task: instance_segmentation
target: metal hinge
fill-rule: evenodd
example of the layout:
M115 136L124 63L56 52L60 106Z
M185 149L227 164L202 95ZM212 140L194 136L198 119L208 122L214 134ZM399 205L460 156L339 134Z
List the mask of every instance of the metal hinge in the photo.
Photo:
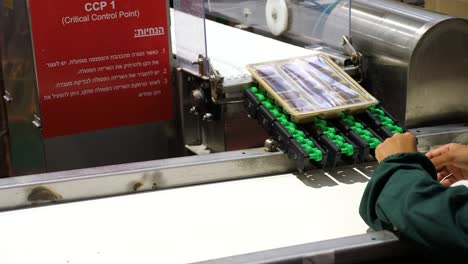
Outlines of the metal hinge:
M201 54L199 54L197 61L192 62L192 65L198 65L199 67L199 75L202 76L206 76L206 73L209 68L208 61L205 56L204 56Z
M351 43L351 41L347 36L343 36L343 42L342 44L346 53L350 56L353 64L355 65L359 65L361 62L362 54L356 51L356 50Z
M34 114L32 123L36 128L41 129L42 127L41 119L35 114Z
M216 71L207 58L200 54L197 61L191 63L194 65L199 65L199 73L200 77L209 81L210 88L211 92L211 99L213 103L219 105L230 104L234 104L242 102L244 98L235 97L237 98L227 98L223 90L224 78L218 71Z
M13 100L13 99L8 91L5 91L5 94L3 96L4 101L7 103L11 103Z
M210 68L213 70L210 73L209 79L211 88L212 102L216 103L222 99L224 99L223 93L223 89L224 77L221 76L217 70L213 69L210 64Z

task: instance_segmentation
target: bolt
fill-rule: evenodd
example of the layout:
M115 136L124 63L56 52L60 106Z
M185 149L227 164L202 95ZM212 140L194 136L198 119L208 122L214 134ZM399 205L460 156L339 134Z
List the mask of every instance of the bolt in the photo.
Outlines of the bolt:
M194 115L198 115L198 112L196 107L194 106L192 106L189 111L189 113Z
M356 54L352 54L351 59L354 64L357 64L359 61L359 56Z
M203 102L204 98L204 94L200 89L196 89L192 91L192 97L195 102L199 103Z
M278 147L277 142L272 139L266 139L264 145L264 150L267 152L276 152L278 151Z
M203 116L202 120L203 118L203 121L209 122L213 121L213 115L211 113L207 113Z
M274 20L277 20L278 14L277 15L277 10L275 9L273 10L271 15Z
M210 87L210 83L206 82L204 82L201 84L201 88L204 89L209 89ZM215 75L211 75L211 76L209 77L213 79L217 77Z
M248 8L244 8L243 11L244 18L245 16L246 18L250 16L251 14L252 16L252 11Z

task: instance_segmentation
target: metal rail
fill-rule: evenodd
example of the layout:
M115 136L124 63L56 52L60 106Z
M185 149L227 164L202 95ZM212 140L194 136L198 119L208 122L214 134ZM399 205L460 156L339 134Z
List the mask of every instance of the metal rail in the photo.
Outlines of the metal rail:
M318 263L379 263L379 261L391 259L395 261L400 258L407 260L410 255L415 253L413 247L407 243L400 241L398 237L392 233L387 231L371 232L367 234L341 238L331 240L305 244L282 248L263 251L200 262L197 264L232 264L255 263L287 263L291 264ZM393 262L384 262L388 264Z
M229 152L206 155L127 164L35 175L11 178L0 179L0 210L8 210L56 202L66 202L127 194L192 185L276 174L290 172L295 168L286 156L280 153L268 153L261 149L250 150Z
M208 183L272 175L293 172L295 168L293 163L283 153L269 153L261 149L251 149L249 150L228 152L179 158L93 168L19 177L0 179L0 211L46 204L53 202L67 202L156 190ZM372 175L376 162L349 166L342 166L328 171L316 170L296 175L307 185L335 183L340 182L345 184L360 181L366 181ZM426 151L435 146L451 142L468 143L468 127L464 125L453 125L444 127L424 128L412 131L418 136L420 151ZM321 178L329 181L316 181L316 175Z

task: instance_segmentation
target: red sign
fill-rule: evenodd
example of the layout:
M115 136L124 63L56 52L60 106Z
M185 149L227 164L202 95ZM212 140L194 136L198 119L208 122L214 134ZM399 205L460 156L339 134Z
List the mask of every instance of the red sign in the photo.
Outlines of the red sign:
M86 0L29 0L37 73L43 131L45 138L67 135L102 129L168 120L173 119L173 110L170 77L170 66L168 18L167 1L103 0L98 1Z

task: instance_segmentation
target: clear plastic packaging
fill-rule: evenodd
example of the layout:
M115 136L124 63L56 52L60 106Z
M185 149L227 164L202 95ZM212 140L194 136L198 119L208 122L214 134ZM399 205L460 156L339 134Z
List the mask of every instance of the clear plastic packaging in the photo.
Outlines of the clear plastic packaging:
M277 61L248 65L248 69L254 77L268 92L291 116L293 121L300 123L312 121L314 117L329 118L338 117L342 112L353 113L366 109L370 106L379 102L364 89L331 60L323 54L317 54L311 56L295 58L286 60Z

